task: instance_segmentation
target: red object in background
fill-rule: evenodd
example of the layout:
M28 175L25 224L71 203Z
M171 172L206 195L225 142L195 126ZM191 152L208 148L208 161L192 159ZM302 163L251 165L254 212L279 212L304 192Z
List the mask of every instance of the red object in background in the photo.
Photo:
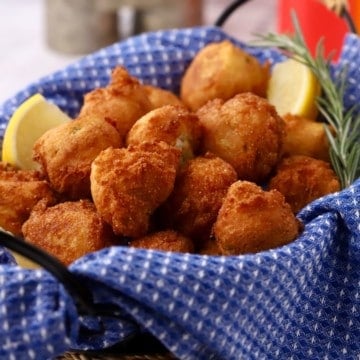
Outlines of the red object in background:
M298 19L300 25L305 39L310 50L315 53L316 46L320 38L324 38L324 44L325 54L328 55L332 52L335 60L339 56L342 46L345 34L349 32L349 28L345 20L326 8L319 0L278 0L277 23L277 28L278 32L292 34L293 30L291 15L292 10L294 10ZM359 27L360 21L360 0L350 0L349 3L350 12L356 26Z

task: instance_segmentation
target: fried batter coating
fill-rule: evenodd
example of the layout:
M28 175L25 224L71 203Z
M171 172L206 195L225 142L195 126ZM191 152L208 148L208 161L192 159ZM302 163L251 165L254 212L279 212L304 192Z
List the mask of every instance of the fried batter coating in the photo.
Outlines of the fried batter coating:
M22 228L25 240L41 248L56 257L67 266L77 259L87 254L115 244L119 243L118 239L114 235L109 225L105 223L97 213L94 204L89 200L81 200L74 202L64 202L48 208L45 203L41 202L33 209L28 220L24 224Z
M10 164L2 162L0 162L0 180L3 181L7 180L12 181L36 181L45 180L45 179L44 175L40 172L36 170L21 170Z
M42 199L50 204L56 203L57 198L47 182L46 182L38 171L16 170L13 167L2 164L0 167L0 227L12 233L17 236L22 236L21 228L23 224L28 218L33 207Z
M98 211L106 222L110 224L116 234L131 237L140 237L147 233L151 215L157 207L167 199L173 189L177 170L179 166L180 151L163 142L158 143L145 143L138 146L130 146L125 149L114 149L110 148L101 152L92 164L91 173L91 190L94 202Z
M237 176L235 171L232 166L221 159L209 153L204 156L195 158L187 162L178 174L173 191L161 208L160 213L162 220L167 226L177 230L186 236L191 237L197 247L209 239L212 227L216 219L219 210L228 188L231 184L237 180Z
M123 141L127 133L136 120L152 109L152 107L145 90L138 80L130 75L125 68L121 66L114 68L112 75L110 84L103 88L99 88L87 93L84 97L84 102L79 115L99 116L107 121L112 122L118 131Z
M215 240L215 239L210 238L202 244L201 245L198 251L199 254L201 255L218 256L223 255L223 254L216 241Z
M267 85L270 74L270 69L269 64L261 65L257 59L236 46L229 41L226 40L218 43L211 43L198 52L184 74L181 84L180 97L188 108L195 111L205 104L210 100L218 98L227 100L239 93L250 92L254 93L265 98Z
M180 99L180 98L170 91L161 88L156 86L150 85L142 85L145 90L149 100L153 109L159 108L166 105L169 105L185 107L185 105Z
M303 155L308 156L329 162L330 161L329 150L329 144L325 129L326 124L294 115L288 114L283 117L285 124L285 134L283 150L284 156L299 155Z
M246 180L259 183L267 179L281 157L284 132L284 122L275 109L267 100L251 93L239 94L227 101L216 99L209 102L197 112L200 122L203 126L203 151L212 152L232 165L235 169L240 180Z
M202 132L200 123L198 117L194 114L182 107L176 107L171 105L167 105L153 110L146 114L136 122L128 133L127 140L127 145L138 145L144 142L154 142L163 141L172 146L179 148L182 152L182 163L187 160L193 158L195 153L198 149Z
M102 150L111 147L118 147L122 146L120 135L112 125L102 119L99 116L85 115L75 120L57 127L48 131L37 140L33 149L33 157L41 166L42 170L46 175L53 188L58 192L73 200L90 197L90 179L89 181L91 163Z
M298 212L306 205L314 200L323 196L340 190L340 183L335 173L328 162L301 155L295 155L290 157L284 158L278 167L275 176L269 181L269 188L277 190L283 194L286 200L290 205L294 213Z
M231 185L220 210L214 227L213 232L219 247L225 255L234 255L248 253L253 253L278 247L289 243L295 239L298 235L300 230L300 224L294 215L290 207L286 202L282 194L276 190L265 191L260 187L253 183L245 181L238 181Z
M7 163L0 161L0 172L11 171L11 170L16 171L17 169L16 167L8 163ZM1 142L0 144L1 146Z
M143 237L132 240L129 245L133 247L139 248L152 249L156 250L177 252L186 253L194 253L194 245L191 239L188 238L173 230L165 230L149 234Z

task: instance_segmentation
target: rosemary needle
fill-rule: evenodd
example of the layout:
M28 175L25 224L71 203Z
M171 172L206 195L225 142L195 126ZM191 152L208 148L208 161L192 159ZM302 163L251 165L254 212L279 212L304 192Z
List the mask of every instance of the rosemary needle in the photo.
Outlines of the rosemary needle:
M360 115L353 109L345 110L343 100L346 87L347 73L347 68L345 67L339 70L334 81L331 69L331 55L327 59L324 55L323 39L318 42L314 58L311 54L306 44L298 21L295 14L291 14L295 32L292 37L282 34L270 33L266 35L256 35L259 39L257 45L275 47L284 51L288 56L308 66L313 72L317 78L322 89L321 94L317 99L317 106L320 112L331 127L325 126L326 134L329 140L330 148L330 155L331 163L341 183L341 188L346 188L360 176L360 144L359 140L360 126Z

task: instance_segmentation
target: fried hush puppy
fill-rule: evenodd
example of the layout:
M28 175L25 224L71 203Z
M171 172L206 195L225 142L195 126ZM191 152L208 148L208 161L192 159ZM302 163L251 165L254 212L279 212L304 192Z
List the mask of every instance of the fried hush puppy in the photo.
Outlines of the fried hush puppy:
M335 173L328 162L301 155L295 155L290 157L284 158L278 167L275 176L269 181L269 189L275 189L282 193L287 201L290 205L294 213L298 212L306 205L314 200L323 196L340 190L340 183Z
M230 186L218 215L217 219L214 225L213 232L217 243L223 254L228 255L235 255L249 253L253 253L278 247L289 243L297 237L300 231L301 225L294 215L289 204L286 203L283 195L276 190L265 191L260 187L253 183L245 181L237 181Z
M257 59L233 44L230 41L226 40L221 42L209 44L199 51L185 72L181 82L180 97L187 107L194 112L209 101L218 98L227 100L239 93L247 92L251 92L260 96L265 97L267 85L270 74L270 69L269 64L261 65Z
M168 105L178 106L186 108L184 103L180 100L180 98L170 91L161 88L156 86L150 85L143 85L143 87L146 93L151 104L151 108L152 110L158 108Z
M109 85L103 88L99 88L87 93L84 97L84 103L80 111L80 115L98 116L110 122L115 126L123 140L124 140L127 133L136 120L152 109L152 106L145 90L138 80L130 75L124 67L119 66L114 68L111 76L111 80Z
M22 232L21 228L23 224L28 218L33 207L42 199L50 204L54 204L57 200L55 195L47 182L43 178L39 172L35 171L16 170L5 164L0 164L0 227L12 233L17 236L22 236Z
M284 122L275 109L267 100L251 93L242 93L225 102L220 99L211 100L197 112L200 122L203 127L203 152L209 151L231 164L235 169L240 180L246 180L261 183L268 177L281 158L284 133Z
M193 158L195 153L198 149L202 132L199 120L196 115L183 108L178 106L167 105L151 111L146 114L137 121L130 130L127 136L127 145L138 145L145 142L156 142L163 141L172 146L179 148L182 153L182 163L189 159Z
M223 254L219 247L217 242L212 238L210 238L202 244L198 250L198 253L201 255L218 256L223 255Z
M12 171L16 171L17 169L16 167L8 163L0 161L0 174L2 175L5 171L7 172Z
M294 115L288 114L283 117L285 124L285 133L283 151L283 156L303 155L315 158L329 162L330 161L329 150L329 142L325 130L326 124Z
M3 181L9 180L10 181L36 181L45 180L45 178L43 174L39 171L35 170L25 170L19 169L12 165L8 163L2 162L0 160L0 180Z
M31 213L29 218L24 224L22 228L25 240L43 249L59 259L63 264L68 265L77 259L87 254L118 243L119 242L113 233L111 227L103 221L96 211L94 204L89 200L81 200L74 202L64 202L48 208L44 202L39 202Z
M177 170L179 166L180 151L163 142L158 143L145 143L138 146L131 146L121 149L108 148L99 154L92 164L90 177L91 181L91 193L97 210L104 220L111 225L116 234L128 237L140 237L147 233L151 215L157 207L167 199L173 189Z
M96 115L83 115L75 120L57 127L48 131L37 140L33 148L33 159L40 164L42 170L53 188L59 193L72 200L76 200L90 197L90 173L91 163L100 152L109 147L120 147L122 143L120 136L114 126Z
M188 161L180 171L176 179L174 189L169 197L159 210L159 216L166 227L170 227L193 239L194 243L197 248L209 239L212 227L228 188L231 184L237 180L237 176L235 171L232 166L220 158L209 153L203 156L200 156Z
M143 237L132 240L129 245L132 247L150 249L156 250L177 252L184 253L194 253L194 245L191 239L188 238L173 230L165 230L152 233Z

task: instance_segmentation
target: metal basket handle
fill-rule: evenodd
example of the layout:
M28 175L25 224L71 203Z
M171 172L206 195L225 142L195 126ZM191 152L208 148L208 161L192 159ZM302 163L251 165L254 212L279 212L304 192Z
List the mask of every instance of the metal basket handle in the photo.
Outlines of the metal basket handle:
M55 257L36 246L27 242L22 239L0 229L0 245L18 253L28 259L34 262L52 274L59 282L63 284L68 293L73 297L77 308L80 314L96 315L98 311L95 307L92 300L92 296L89 290Z
M61 283L72 298L80 315L89 315L94 317L105 316L117 317L117 310L110 304L105 304L98 305L93 301L93 297L88 288L55 257L38 247L29 243L22 239L0 229L0 245L18 253L28 259L39 265L50 273ZM129 335L107 350L110 353L125 354L133 353L141 356L145 353L159 355L166 354L168 359L174 359L161 342L149 333L139 331ZM101 318L98 318L100 329L104 327ZM100 351L106 353L106 349Z

